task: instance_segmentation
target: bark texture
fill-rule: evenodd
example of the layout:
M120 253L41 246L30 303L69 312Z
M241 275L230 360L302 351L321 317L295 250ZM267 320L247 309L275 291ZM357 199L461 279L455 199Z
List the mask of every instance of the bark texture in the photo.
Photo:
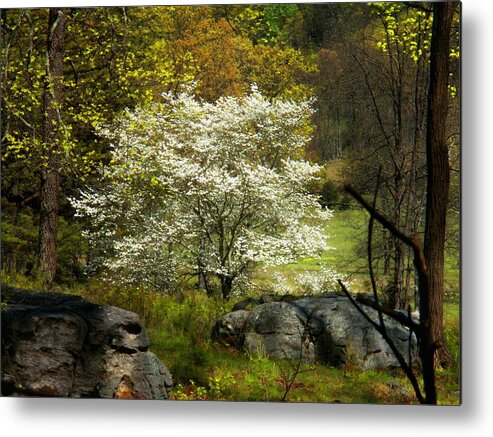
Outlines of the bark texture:
M443 328L444 253L445 249L446 223L450 178L449 155L446 126L448 111L448 83L450 67L450 33L456 2L438 2L433 4L434 15L432 33L430 65L430 85L427 120L426 152L427 156L427 193L425 227L424 253L427 264L428 295L421 304L421 313L423 321L429 320L430 337L433 341L442 365L450 364L451 358L445 346Z
M67 18L66 13L62 10L50 9L48 23L47 50L47 80L43 96L44 115L43 132L43 142L45 158L41 172L40 208L39 265L44 281L48 286L52 284L55 278L57 263L57 244L58 216L60 189L60 143L62 130L60 114L60 106L62 99L65 34Z
M426 274L420 278L420 305L421 321L424 332L420 352L423 370L424 386L427 404L437 404L435 377L436 358L440 357L442 364L450 363L450 357L445 346L443 328L444 253L445 245L446 220L450 175L448 147L446 139L446 124L448 109L449 43L452 20L456 3L438 2L433 4L433 20L430 61L430 81L427 120L426 149L427 159L427 192L425 226L424 253L426 264Z

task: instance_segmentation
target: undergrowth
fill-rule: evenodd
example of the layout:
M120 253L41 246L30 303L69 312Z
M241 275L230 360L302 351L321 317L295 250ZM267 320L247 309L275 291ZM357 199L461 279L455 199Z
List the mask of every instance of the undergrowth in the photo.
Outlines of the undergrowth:
M174 377L175 385L171 394L172 399L188 400L197 399L244 401L281 401L286 390L286 378L293 376L289 361L272 361L261 354L249 354L224 347L210 340L210 333L216 317L216 312L222 305L194 294L182 302L168 306L168 318L162 326L149 329L152 350L166 363ZM331 368L323 365L307 364L302 366L285 399L290 402L316 402L396 404L410 404L417 403L412 387L400 369L362 371L349 364L341 368ZM456 361L451 369L437 371L437 382L440 404L457 405L459 401L459 322L455 304L447 304L445 309L446 333L450 350ZM193 312L194 317L184 317L183 309Z
M247 354L232 348L226 348L212 341L210 335L214 322L222 315L230 311L235 301L225 302L207 297L204 293L195 291L179 296L165 296L141 290L117 287L98 282L93 282L80 286L56 290L80 295L95 303L118 306L137 313L146 327L150 342L150 348L165 364L173 376L174 384L170 398L178 400L282 401L283 397L290 402L327 402L368 404L410 404L417 403L413 390L400 369L362 371L350 364L340 368L332 368L322 365L303 365L295 376L290 362L284 361L273 361L259 354ZM460 358L459 353L459 312L457 303L447 303L444 308L445 318L445 331L449 349L456 362L450 369L437 369L437 386L439 394L439 404L456 405L460 402L459 387ZM24 279L12 284L18 287L36 289L36 285ZM286 394L287 381L294 376L294 381Z
M321 365L302 366L298 374L294 375L289 362L271 361L260 354L250 355L213 343L210 336L214 322L221 316L229 312L238 298L225 302L219 299L209 298L202 292L192 291L173 296L166 296L141 289L115 286L101 281L93 280L83 284L75 283L57 286L51 291L68 292L82 296L95 303L121 307L137 313L147 330L150 341L150 348L165 364L173 375L174 385L171 394L172 399L187 400L198 399L244 401L280 401L284 397L291 402L323 402L397 404L417 403L413 390L400 369L376 371L362 371L349 364L342 368L332 368ZM445 333L449 350L455 361L451 369L437 369L437 386L440 404L453 405L459 404L460 358L459 350L460 330L460 319L458 297L458 273L450 258L446 265L446 302L444 308ZM368 276L363 262L354 257L355 243L366 222L363 212L353 211L337 211L332 220L333 227L331 243L339 249L324 252L323 261L336 266L342 271L354 272L352 291L369 290ZM42 290L42 282L19 275L7 275L3 271L1 281L22 289ZM316 259L306 259L297 264L290 265L278 270L289 278L299 270L312 271L321 269ZM258 272L254 280L259 285L271 285L273 271ZM293 375L294 381L286 394L286 388Z
M178 296L167 296L136 289L121 288L98 282L91 282L68 289L61 287L56 290L80 295L95 303L118 306L137 313L146 327L150 341L150 348L165 364L173 376L174 384L170 398L178 400L280 401L284 396L288 402L316 402L396 404L408 404L417 403L411 386L400 369L362 371L349 364L341 368L332 368L322 365L303 365L295 376L289 362L271 360L259 354L247 354L232 348L226 348L212 341L210 334L215 321L221 316L230 311L236 300L226 302L208 297L203 293L194 291ZM444 308L445 331L449 349L456 362L451 369L437 369L437 386L439 394L439 404L456 405L460 402L459 388L460 368L459 343L459 312L457 303L446 303ZM21 278L12 285L19 287L36 290L37 284ZM294 381L286 394L287 380L294 376Z

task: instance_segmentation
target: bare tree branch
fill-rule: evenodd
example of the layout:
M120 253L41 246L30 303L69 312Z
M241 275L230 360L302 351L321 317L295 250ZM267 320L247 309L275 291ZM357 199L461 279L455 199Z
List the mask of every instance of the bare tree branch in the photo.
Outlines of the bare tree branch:
M364 305L372 308L378 311L395 320L404 326L408 328L417 334L421 334L422 330L421 325L415 322L407 315L403 314L403 312L397 311L387 306L379 304L379 303L372 300L367 297L359 294L356 298L356 301Z
M358 311L382 336L394 354L401 368L402 368L412 385L416 395L420 403L425 403L425 399L421 391L419 384L410 364L412 363L407 363L405 359L392 340L388 335L384 326L382 326L372 320L368 314L362 309L351 295L341 280L338 280L339 285L346 296Z
M411 237L405 234L396 227L386 216L371 205L350 185L345 185L345 190L355 198L370 214L377 221L385 228L390 231L394 237L398 238L413 249L415 262L418 272L424 275L428 272L423 250L416 237Z

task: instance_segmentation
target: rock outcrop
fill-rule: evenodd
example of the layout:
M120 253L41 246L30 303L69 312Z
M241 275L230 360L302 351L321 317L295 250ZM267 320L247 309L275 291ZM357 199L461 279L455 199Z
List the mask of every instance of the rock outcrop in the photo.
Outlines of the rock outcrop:
M245 323L243 345L244 349L252 353L260 353L275 359L288 359L297 360L301 358L305 362L315 361L315 351L306 317L296 306L285 302L273 302L260 305L253 309Z
M236 310L227 314L219 319L214 325L212 333L212 339L217 341L227 346L234 346L238 348L241 348L240 340L242 339L245 323L251 312L244 310Z
M7 396L37 396L142 399L166 399L172 384L171 374L155 355L148 350L149 343L146 332L137 314L116 307L96 305L76 296L59 293L45 293L22 290L2 286L2 395Z
M218 320L213 330L217 330L226 321L235 320L234 329L230 329L228 341L251 353L260 353L275 359L301 359L306 362L317 361L328 365L335 366L351 363L363 369L395 367L399 365L389 346L381 336L355 308L345 296L337 293L328 293L321 297L307 297L287 302L275 302L260 304L248 312L242 310L241 318L235 314L241 311L235 311ZM413 362L417 356L417 343L414 335L410 335L409 330L390 318L385 317L387 331L402 354L409 360L409 351ZM365 311L374 321L378 320L377 312L365 306Z

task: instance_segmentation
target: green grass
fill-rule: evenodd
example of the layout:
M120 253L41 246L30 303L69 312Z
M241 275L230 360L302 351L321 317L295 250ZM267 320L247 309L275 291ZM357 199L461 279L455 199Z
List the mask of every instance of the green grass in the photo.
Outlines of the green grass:
M61 286L55 290L81 295L96 303L119 306L138 313L147 329L151 348L166 365L172 374L175 384L171 394L172 399L203 399L243 401L280 401L285 394L287 381L292 374L289 362L273 361L261 356L252 356L211 342L210 335L215 320L232 309L235 299L228 302L212 299L196 291L171 297L129 288L117 287L94 281L87 284L75 284L69 288ZM381 371L361 371L347 364L344 368L332 368L321 365L307 365L302 368L287 396L287 400L293 402L324 402L394 404L417 403L413 390L400 369ZM264 289L272 289L272 274L276 271L284 273L292 280L292 275L305 271L318 271L322 263L352 278L351 291L370 291L365 255L360 253L358 241L365 241L367 229L367 217L362 210L336 211L326 231L330 245L337 249L325 251L320 260L308 258L297 263L263 271L255 270L253 280ZM437 371L437 386L440 404L453 405L459 404L459 389L460 361L459 350L460 326L458 296L458 278L457 259L448 255L446 261L446 302L444 306L444 324L448 347L456 363L449 369ZM10 277L3 275L2 280L18 287L39 290L40 284L22 276Z
M213 342L210 337L213 324L217 318L231 310L236 299L226 302L209 298L205 294L194 291L181 296L165 296L133 289L109 286L96 281L69 289L61 287L57 290L81 295L94 302L119 306L138 313L147 330L150 341L150 350L157 354L173 375L174 385L171 394L172 399L199 399L245 401L280 401L285 394L287 381L292 374L291 363L283 361L273 361L258 355L249 355ZM333 368L321 365L304 365L285 400L292 402L325 402L389 404L404 404L417 403L412 388L400 369L360 371L349 364L341 368ZM457 363L450 369L437 371L437 383L440 404L455 405L459 403L459 304L452 302L444 305L445 330L450 350ZM36 284L30 286L26 279L12 285L36 289Z
M272 289L272 275L277 272L286 275L289 285L292 285L294 275L304 272L310 272L319 271L322 264L334 269L346 280L351 280L351 292L370 292L371 288L368 267L366 248L368 225L368 214L360 209L351 209L347 210L336 210L325 230L328 244L333 248L322 253L320 258L303 258L296 263L265 269L258 269L252 274L253 283L266 290ZM459 254L446 253L445 260L445 298L450 301L459 302ZM382 290L391 279L377 271L377 284Z
M292 374L291 362L273 361L259 355L250 355L212 342L209 335L221 304L198 294L194 294L181 303L170 297L161 297L167 304L167 317L163 319L162 326L155 325L148 330L152 350L160 357L174 375L175 383L172 393L173 399L200 399L246 401L280 401L285 393L286 381ZM333 368L316 364L303 366L286 398L289 402L336 402L347 403L408 404L417 402L411 387L401 369L360 371L349 364L341 368ZM457 360L453 368L436 372L440 403L448 405L459 404L459 368ZM452 354L458 359L459 316L457 303L445 305L445 320L446 332ZM194 317L183 317L190 312Z
M293 285L295 275L305 272L319 272L322 265L331 268L340 273L342 278L351 280L353 285L352 291L369 291L366 258L358 254L358 242L366 237L367 225L365 213L361 210L346 210L344 211L336 211L326 227L325 232L328 244L331 248L323 252L319 258L314 257L301 259L295 263L263 269L256 269L252 275L252 282L264 291L273 289L272 277L276 273L280 273L286 276L288 285Z
M460 293L460 277L459 258L458 254L453 254L446 251L445 258L444 285L445 298L451 301L459 302Z
M285 392L286 373L290 363L275 362L263 357L250 356L215 344L206 338L190 343L186 335L180 341L176 335L171 339L165 328L150 331L151 347L174 370L178 382L171 395L177 399L255 400L259 401L280 400ZM318 365L304 366L287 396L287 401L300 402L322 402L403 404L416 403L414 391L400 369L381 371L360 371L349 366L341 369ZM336 211L327 230L328 242L336 249L326 251L320 260L313 258L304 259L295 264L255 272L254 281L265 289L272 288L272 274L277 271L286 274L289 280L294 274L306 271L318 271L322 263L348 275L352 279L353 291L369 291L369 283L365 256L358 247L358 241L365 241L367 229L367 215L361 210ZM444 316L445 330L449 349L456 362L451 369L437 370L437 384L440 404L457 405L459 401L459 374L460 370L459 343L459 306L456 299L449 299L444 306ZM458 271L453 267L458 263L451 257L447 257L446 286L458 289ZM210 330L215 319L200 322L200 330L207 326ZM186 332L194 332L194 328L189 326Z
M323 261L334 268L353 282L354 291L369 291L369 285L368 270L366 256L361 249L361 242L366 240L368 224L368 218L366 213L361 209L351 210L335 211L333 216L329 223L327 231L329 244L335 249L324 252L322 257Z

